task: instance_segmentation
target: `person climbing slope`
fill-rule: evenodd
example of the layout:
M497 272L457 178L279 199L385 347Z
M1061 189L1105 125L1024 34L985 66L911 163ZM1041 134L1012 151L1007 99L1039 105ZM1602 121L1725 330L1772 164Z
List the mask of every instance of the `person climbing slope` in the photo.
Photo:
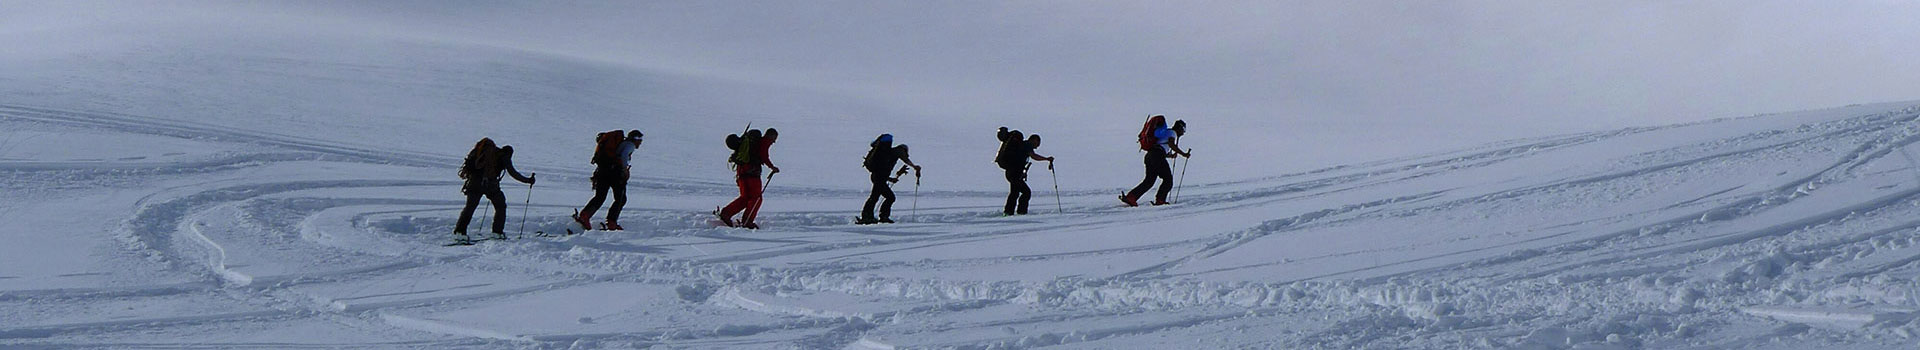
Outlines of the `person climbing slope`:
M1027 171L1031 165L1028 159L1042 161L1053 162L1055 158L1040 155L1034 152L1040 145L1040 137L1036 134L1023 140L1024 134L1017 130L1010 130L1004 126L999 128L997 136L1001 143L1001 147L995 161L1005 172L1006 178L1010 185L1010 193L1003 214L1010 215L1027 215L1032 190L1027 184Z
M644 134L638 130L629 130L623 138L620 129L599 134L596 139L596 151L590 162L597 165L590 182L595 194L584 207L573 216L574 221L585 230L592 230L591 219L611 191L613 198L602 226L604 230L619 231L624 229L617 222L627 200L626 188L631 174L631 157L641 144Z
M890 183L899 182L898 176L904 175L910 167L917 177L921 167L910 160L907 145L893 145L893 135L883 134L870 144L870 150L864 160L864 166L870 173L870 180L873 186L872 193L863 208L861 216L856 220L856 224L894 223L890 216L892 206L897 198L890 187ZM890 174L895 164L904 161L908 167L902 167L897 174ZM878 216L875 216L876 202L880 202L884 198L879 207Z
M758 211L762 203L763 184L760 177L763 165L771 170L768 176L779 173L781 169L770 161L770 146L778 140L778 131L769 127L764 134L758 130L749 130L742 136L729 135L728 145L736 151L729 159L736 171L736 183L739 188L740 196L723 208L714 213L726 226L753 229L759 228L756 222ZM731 219L736 214L741 214L741 220L737 222Z
M505 239L504 231L507 209L503 193L500 187L503 172L511 176L517 181L531 185L536 182L535 176L522 176L512 165L513 146L496 147L494 141L489 138L484 138L477 142L465 159L458 174L464 181L462 192L467 197L454 231L456 244L472 243L466 231L481 197L485 197L489 200L494 211L494 218L491 225L492 239Z
M1120 200L1129 207L1137 206L1139 198L1145 194L1154 184L1157 179L1160 185L1156 194L1156 199L1152 204L1156 206L1170 204L1167 200L1169 194L1173 187L1173 172L1168 160L1181 156L1191 156L1179 148L1177 138L1185 133L1185 121L1177 121L1175 127L1168 127L1163 115L1153 115L1145 124L1138 137L1139 147L1145 153L1143 161L1146 167L1146 175L1142 182L1130 191L1119 196Z

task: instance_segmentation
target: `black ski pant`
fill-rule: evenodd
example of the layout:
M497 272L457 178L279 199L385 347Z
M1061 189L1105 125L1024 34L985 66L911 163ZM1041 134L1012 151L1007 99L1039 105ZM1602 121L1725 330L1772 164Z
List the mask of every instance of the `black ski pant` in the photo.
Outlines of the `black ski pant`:
M1168 160L1163 152L1148 152L1144 160L1146 167L1146 175L1142 182L1134 188L1127 194L1130 199L1138 200L1152 187L1158 178L1160 184L1156 197L1156 202L1165 202L1173 186L1173 172Z
M1031 190L1026 181L1026 169L1018 168L1011 169L1006 169L1006 178L1010 185L1010 193L1005 208L1003 212L1008 215L1013 215L1018 214L1022 215L1027 214L1029 201L1031 196Z
M601 206L609 193L612 193L613 199L606 217L607 222L617 222L621 212L627 200L627 181L605 181L595 180L592 186L596 195L588 202L581 212L585 216L591 217Z
M877 201L880 204L877 218L886 219L890 219L891 206L895 203L896 197L894 193L890 188L890 178L886 172L875 173L870 176L873 186L872 193L863 208L862 215L862 219L875 219L875 210ZM883 202L880 200L884 198Z
M470 222L482 196L486 197L490 202L494 212L494 219L491 225L491 232L498 234L504 232L507 210L504 195L497 185L490 188L469 189L466 193L466 202L455 228L455 233L466 234Z

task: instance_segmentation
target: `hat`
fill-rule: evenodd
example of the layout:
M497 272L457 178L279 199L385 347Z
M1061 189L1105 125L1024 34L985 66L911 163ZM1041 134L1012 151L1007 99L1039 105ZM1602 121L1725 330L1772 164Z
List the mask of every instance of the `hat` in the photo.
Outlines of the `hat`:
M644 135L640 130L635 129L628 132L627 138L633 140L641 140Z

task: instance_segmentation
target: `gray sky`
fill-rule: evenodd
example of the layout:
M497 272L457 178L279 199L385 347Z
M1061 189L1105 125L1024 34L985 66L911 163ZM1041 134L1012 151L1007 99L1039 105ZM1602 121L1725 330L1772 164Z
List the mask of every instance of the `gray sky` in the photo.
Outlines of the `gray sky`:
M1145 113L1161 113L1305 140L1282 147L1350 147L1374 158L1509 138L1679 122L1873 102L1920 99L1920 2L1908 1L1509 1L697 1L533 2L319 1L219 3L236 11L207 11L204 4L148 3L143 6L180 6L176 14L141 7L134 16L283 16L291 20L340 21L356 28L555 52L650 68L840 92L938 114L975 117L988 124L1042 118L1065 122L1135 121ZM76 5L58 1L25 7L65 6L112 12L127 3Z
M363 14L384 14L397 25L443 30L645 66L843 91L911 105L968 113L1140 114L1152 112L1274 120L1289 128L1418 125L1500 135L1613 128L1893 100L1920 99L1920 2L1902 1L1739 1L1005 1L674 1L639 3L445 5L440 3L378 3L348 10L328 1L304 4Z

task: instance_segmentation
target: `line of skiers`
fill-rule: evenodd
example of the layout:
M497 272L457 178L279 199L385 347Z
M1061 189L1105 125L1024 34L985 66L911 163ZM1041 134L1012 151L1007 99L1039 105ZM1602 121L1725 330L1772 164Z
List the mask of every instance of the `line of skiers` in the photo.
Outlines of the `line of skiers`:
M779 140L777 129L750 129L740 134L727 135L726 144L733 151L727 160L734 170L739 196L728 204L713 211L718 225L755 229L764 189L780 171L770 157L771 146ZM593 230L592 219L610 193L614 197L599 228L614 231L623 230L617 222L627 199L626 186L631 175L631 158L643 142L644 134L638 130L615 130L597 134L594 154L588 163L596 165L590 183L595 195L570 217L584 230ZM497 147L492 139L482 138L469 153L459 172L467 199L455 228L455 244L471 243L466 231L481 197L488 199L493 209L492 239L502 239L507 208L500 185L504 174L531 187L536 181L533 173L523 177L512 165L513 146ZM872 190L855 224L893 223L891 209L897 198L891 187L911 170L916 178L916 192L922 167L911 160L907 144L896 144L893 134L881 134L871 144L862 166L869 171ZM1155 115L1148 118L1137 139L1144 154L1146 177L1138 186L1118 197L1126 206L1137 206L1140 198L1158 181L1160 186L1153 205L1170 204L1168 198L1174 179L1169 161L1182 156L1191 157L1191 151L1180 149L1178 139L1186 133L1186 123L1182 120L1167 125L1165 116ZM1051 172L1055 158L1035 153L1041 144L1041 136L1000 127L997 134L1000 145L995 161L1005 172L1009 193L1003 215L1027 215L1032 192L1026 181L1033 161L1046 161ZM907 164L895 171L894 166L902 162ZM763 183L763 167L769 170Z

